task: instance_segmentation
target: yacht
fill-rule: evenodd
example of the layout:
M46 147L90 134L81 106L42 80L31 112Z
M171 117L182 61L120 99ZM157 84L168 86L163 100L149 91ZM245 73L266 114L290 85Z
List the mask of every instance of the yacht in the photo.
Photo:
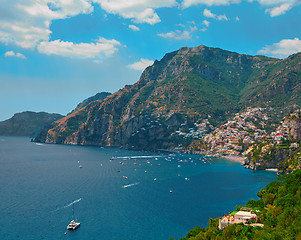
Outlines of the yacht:
M80 222L75 222L77 221L73 220L68 224L67 229L68 230L75 230L80 226ZM81 200L81 198L77 200L70 204L72 204L72 210L73 214L72 214L74 219L77 219L73 216L75 216L74 213L74 204L79 201Z
M76 221L72 220L67 227L68 230L73 230L77 229L80 225L80 223L78 222L74 222Z

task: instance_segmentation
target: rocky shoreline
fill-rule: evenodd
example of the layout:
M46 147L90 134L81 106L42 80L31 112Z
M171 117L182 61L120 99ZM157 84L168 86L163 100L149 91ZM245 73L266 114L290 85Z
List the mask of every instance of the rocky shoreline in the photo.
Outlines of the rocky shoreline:
M192 154L197 154L204 155L207 157L218 157L226 159L230 161L241 163L244 167L245 168L252 170L260 170L273 171L278 173L276 174L280 174L277 168L277 165L273 165L273 164L267 166L265 165L260 165L255 163L251 161L246 157L245 157L238 155L222 155L217 153L198 151L193 151Z

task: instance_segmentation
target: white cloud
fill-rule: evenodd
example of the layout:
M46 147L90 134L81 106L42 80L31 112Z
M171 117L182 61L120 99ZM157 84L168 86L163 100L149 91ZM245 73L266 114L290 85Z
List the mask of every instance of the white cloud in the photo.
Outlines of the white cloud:
M205 20L201 23L207 27L209 27L210 23L209 21Z
M179 26L185 28L185 25L183 24L176 24L176 26Z
M140 28L134 25L129 25L129 28L134 31L140 31Z
M98 3L103 9L109 13L121 15L124 18L132 19L135 23L147 23L153 25L161 21L154 9L165 7L171 7L177 4L176 0L126 0L128 1L120 0L93 0L93 2Z
M220 21L223 20L228 21L228 19L225 14L221 15L217 15L213 13L209 10L208 9L204 9L203 14L204 16L208 18L212 18Z
M242 1L240 0L185 0L182 2L182 6L185 8L187 8L195 5L199 5L216 6L225 5L229 5L233 3L239 3Z
M299 38L296 38L292 39L284 39L277 43L275 43L272 45L267 45L257 52L260 54L262 54L278 58L284 58L292 54L299 52L301 52L301 41Z
M248 0L251 2L255 2L255 1L259 3L260 5L269 7L273 7L280 6L284 4L297 4L298 2L298 0Z
M89 1L85 0L70 0L66 1L62 0L42 0L38 1L34 0L13 0L15 1L7 0L1 0L0 12L5 14L1 14L0 27L0 42L7 44L14 44L24 48L31 48L36 46L41 41L47 41L51 33L50 27L52 20L63 19L81 14L87 14L93 12L93 7Z
M268 7L269 7L266 11L272 17L278 16L284 14L295 6L299 4L301 0L247 0L250 2L258 2L261 6ZM243 1L241 0L183 0L182 4L181 4L183 8L187 8L196 5L217 6L224 5L237 4Z
M163 38L169 39L180 40L187 40L191 39L191 34L195 31L199 29L195 26L192 27L191 26L189 30L182 30L184 31L179 30L171 31L166 33L162 33L156 34L159 36Z
M32 25L28 24L28 22L24 21L25 22L19 21L21 22L9 22L1 21L0 19L0 41L6 44L14 44L19 46L23 48L31 48L35 46L40 40L48 40L51 32L47 26L43 26L39 23Z
M109 40L100 37L97 41L89 43L78 43L78 44L61 40L49 41L51 32L50 28L53 20L64 19L82 14L88 14L92 13L94 9L91 0L25 0L13 0L13 4L11 0L1 0L0 11L0 42L7 44L13 44L25 48L37 48L40 53L49 55L54 54L69 57L90 58L94 58L111 55L117 51L117 47L121 45L116 39ZM15 54L15 57L22 57L22 55Z
M157 23L161 22L161 20L158 15L154 11L152 8L148 8L142 11L142 12L130 14L129 13L128 18L134 18L133 22L134 21L136 23L147 23L153 25Z
M68 1L60 0L48 0L50 1L44 0L37 1L31 0L27 0L28 4L24 4L24 1L19 1L22 2L18 4L17 7L33 17L40 17L48 19L65 19L66 17L70 17L75 16L79 14L88 14L94 11L93 7L89 1L85 0L66 0Z
M110 40L104 38L100 37L95 43L80 43L76 44L72 42L67 42L59 40L51 41L50 42L46 41L41 42L38 46L38 51L45 54L50 55L58 55L67 57L88 58L95 58L114 54L118 50L115 46L120 46L120 42L114 39Z
M16 53L13 51L8 51L3 55L6 57L14 57L23 59L27 59L26 58L22 53Z
M271 17L275 17L284 14L295 6L299 4L301 2L298 0L248 0L251 1L256 1L260 3L260 5L261 5L265 7L271 7L267 9L266 10L265 12L269 13Z
M222 20L228 21L228 19L225 14L221 15L217 15L217 20L221 21Z
M286 12L290 10L293 6L292 4L282 4L282 5L269 9L268 9L264 12L268 12L269 13L271 17L273 17L285 14Z
M154 61L143 58L141 58L140 61L136 62L132 64L128 65L128 67L135 70L139 70L142 71L147 67L153 64L154 62Z
M213 14L210 10L206 9L204 9L203 14L205 17L210 18L215 18L216 16L216 14Z

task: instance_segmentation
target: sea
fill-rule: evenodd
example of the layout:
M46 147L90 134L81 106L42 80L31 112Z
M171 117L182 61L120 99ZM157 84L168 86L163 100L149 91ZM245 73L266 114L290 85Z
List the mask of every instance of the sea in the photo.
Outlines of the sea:
M189 230L196 226L205 227L210 218L216 218L232 211L236 206L245 204L250 199L258 199L256 193L270 182L277 179L276 173L265 171L254 171L243 168L241 164L220 158L174 153L162 152L130 151L117 148L32 143L29 138L15 137L0 137L0 239L7 240L23 239L28 240L37 240L46 239L55 240L64 239L91 240L95 239L108 240L166 240L170 238L178 239L185 236ZM73 218L80 223L80 227L74 231L65 230L67 226Z

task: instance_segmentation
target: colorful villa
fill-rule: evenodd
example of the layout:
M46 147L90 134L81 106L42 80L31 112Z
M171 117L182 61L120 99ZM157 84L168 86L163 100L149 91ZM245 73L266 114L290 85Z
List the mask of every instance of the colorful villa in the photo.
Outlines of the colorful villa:
M254 225L259 226L264 226L261 224L251 224L249 222L249 220L257 220L258 218L259 217L255 214L248 211L239 211L234 214L226 215L223 217L219 219L219 229L223 229L227 226L231 224L237 224L242 223L245 225L249 225L249 223L252 226Z

